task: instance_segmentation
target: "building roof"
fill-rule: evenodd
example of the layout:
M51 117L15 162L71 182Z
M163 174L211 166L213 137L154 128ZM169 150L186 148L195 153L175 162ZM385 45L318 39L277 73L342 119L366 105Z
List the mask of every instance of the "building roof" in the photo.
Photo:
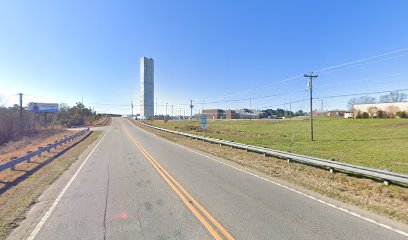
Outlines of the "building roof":
M336 109L328 111L329 112L347 112L347 110L339 109Z

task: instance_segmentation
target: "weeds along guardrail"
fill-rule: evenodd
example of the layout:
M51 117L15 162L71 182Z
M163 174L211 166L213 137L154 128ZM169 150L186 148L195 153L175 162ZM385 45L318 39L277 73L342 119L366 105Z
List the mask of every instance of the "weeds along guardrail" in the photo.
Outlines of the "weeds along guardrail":
M42 153L46 152L50 152L50 150L62 145L68 142L72 141L90 131L89 127L71 136L65 138L52 144L50 144L45 147L41 147L36 151L30 152L23 156L15 158L12 158L9 162L1 164L0 167L0 172L1 172L7 169L15 170L15 166L20 163L24 162L28 162L29 163L31 159L32 158L36 156L41 157Z
M250 145L219 139L207 137L186 133L166 129L153 126L139 121L143 125L154 129L190 138L207 142L231 147L248 151L262 154L265 156L270 156L285 160L289 162L295 162L320 168L327 169L332 173L336 171L350 173L357 177L366 177L381 180L387 185L391 183L396 183L408 188L408 175L392 172L390 171L366 167L345 163L335 161L331 159L324 159L318 158L297 154Z

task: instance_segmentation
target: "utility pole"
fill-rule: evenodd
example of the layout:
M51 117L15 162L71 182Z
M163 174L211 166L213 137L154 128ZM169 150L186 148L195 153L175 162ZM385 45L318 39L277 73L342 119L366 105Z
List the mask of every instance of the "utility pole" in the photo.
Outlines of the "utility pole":
M21 93L19 93L19 100L20 106L19 121L19 134L20 138L22 136L23 128L23 107L22 102L23 94Z
M290 100L290 113L289 111L290 117L290 121L293 115L292 116L292 112L291 108L292 110L291 105L291 97Z
M321 112L323 112L323 99L321 99Z
M308 84L310 92L310 120L311 142L315 141L314 140L313 129L313 101L312 90L312 86L313 78L317 78L318 76L318 75L312 72L308 74L304 74L304 77L309 78L309 82Z
M167 109L168 103L166 103L166 112L165 110L166 114L166 119L167 117Z
M192 117L193 107L194 107L192 102L194 101L192 100L190 100L190 111L191 109L190 114L190 118L192 121Z
M202 113L203 115L204 106L204 102L205 100L203 98L202 105Z
M156 100L156 115L158 115L158 106L157 97Z
M171 116L173 116L173 103L171 106Z
M131 101L131 110L132 108L131 116L132 120L133 118L133 110L134 104L133 106L133 101Z

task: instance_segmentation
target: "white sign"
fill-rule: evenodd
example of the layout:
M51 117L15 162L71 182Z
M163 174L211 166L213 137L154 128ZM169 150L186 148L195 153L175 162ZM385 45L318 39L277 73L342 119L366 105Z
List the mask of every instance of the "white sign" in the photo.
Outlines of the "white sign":
M51 113L58 112L59 110L59 105L56 103L40 103L30 102L28 105L30 110L34 112L41 113Z
M201 127L202 129L206 129L207 127L207 122L208 116L204 115L201 115Z

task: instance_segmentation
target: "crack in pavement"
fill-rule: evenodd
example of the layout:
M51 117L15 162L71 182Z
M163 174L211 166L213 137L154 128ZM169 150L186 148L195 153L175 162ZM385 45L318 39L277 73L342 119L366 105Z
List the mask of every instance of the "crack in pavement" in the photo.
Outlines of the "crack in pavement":
M143 238L144 239L145 239L143 226L142 225L140 217L141 204L139 201L139 207L137 211L137 218L139 223L139 227L140 227Z
M111 153L109 156L107 172L107 183L105 199L104 219L103 226L104 231L103 238L104 240L106 240L106 218L107 208L109 192L109 191L110 173L109 173L111 157Z

